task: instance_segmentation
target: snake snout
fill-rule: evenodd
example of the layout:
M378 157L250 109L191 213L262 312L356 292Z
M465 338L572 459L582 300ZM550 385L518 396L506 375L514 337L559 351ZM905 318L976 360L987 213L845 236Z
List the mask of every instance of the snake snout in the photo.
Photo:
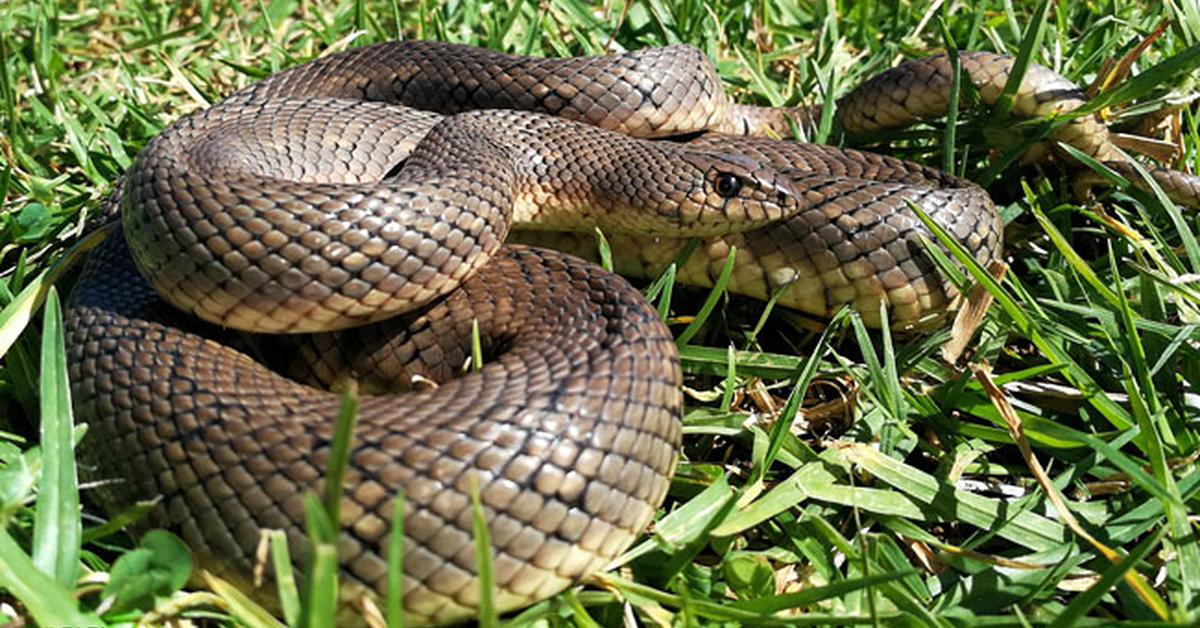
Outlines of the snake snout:
M684 160L694 167L700 180L692 190L679 212L680 225L682 229L695 235L734 233L757 228L790 217L800 210L800 197L791 180L775 169L745 155L730 153L713 154L698 152L684 153Z

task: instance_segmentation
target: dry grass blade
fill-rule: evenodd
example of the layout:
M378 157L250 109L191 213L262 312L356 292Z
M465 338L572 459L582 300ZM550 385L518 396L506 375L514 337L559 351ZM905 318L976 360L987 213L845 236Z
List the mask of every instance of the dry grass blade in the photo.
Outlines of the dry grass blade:
M1182 150L1178 143L1150 137L1125 133L1114 133L1110 133L1110 140L1117 146L1125 150L1149 157L1161 163L1173 163L1180 157Z
M1032 448L1024 433L1021 419L1005 394L993 381L990 367L986 365L972 364L971 369L991 401L1004 419L1011 437L1020 450L1023 460L1055 509L1063 523L1078 536L1084 539L1106 558L1114 563L1121 562L1122 555L1101 542L1083 528L1067 504L1064 498L1033 453ZM1150 609L1163 621L1169 620L1169 612L1165 603L1141 574L1131 567L1124 575L1124 579Z
M957 363L981 324L994 299L993 294L976 282L955 316L951 330L950 338L941 348L941 357L948 365ZM997 282L1001 282L1009 266L1002 261L994 260L987 269Z
M1046 570L1050 565L1012 559L1000 556L991 555L969 550L953 545L942 545L937 549L948 554L969 558L983 563L1012 569L1031 570Z
M1156 39L1158 39L1169 25L1170 21L1163 19L1151 34L1145 37L1132 49L1118 61L1107 60L1103 68L1086 90L1087 98L1092 98L1109 89L1129 76L1133 66L1146 51Z
M203 571L201 575L206 585L224 605L230 614L240 622L247 625L265 628L270 627L282 627L283 625L268 612L248 597L237 587L225 580L207 571Z

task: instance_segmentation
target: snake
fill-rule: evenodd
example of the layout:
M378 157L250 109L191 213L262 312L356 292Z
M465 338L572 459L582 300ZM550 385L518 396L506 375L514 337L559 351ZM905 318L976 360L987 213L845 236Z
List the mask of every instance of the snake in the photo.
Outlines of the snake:
M659 272L690 238L701 244L676 275L679 281L711 285L724 258L738 250L728 289L825 316L848 305L876 324L884 307L900 325L939 315L952 305L956 292L925 254L929 233L909 206L921 207L983 264L1002 253L1002 223L986 192L967 180L906 161L855 150L784 141L812 111L734 104L706 54L685 45L564 59L526 57L441 42L396 41L331 54L272 75L170 125L143 148L112 199L122 226L89 256L64 314L73 406L90 429L79 455L99 485L91 496L113 513L138 500L157 499L146 523L177 530L205 568L244 583L265 530L282 530L298 562L306 555L304 495L320 490L344 388L358 385L361 396L341 507L338 553L345 599L377 598L387 592L387 543L393 525L403 525L403 610L410 623L446 623L473 617L481 605L471 501L476 494L490 534L495 606L505 612L546 598L612 563L650 524L666 496L681 447L682 378L675 341L658 313L628 281L574 255L506 241L511 230L533 240L563 231L582 243L598 227L611 239L616 268L637 276ZM910 62L869 82L838 102L844 126L902 124L936 110L949 64L944 56ZM982 89L1003 81L1012 59L985 53L963 53L964 65ZM1104 129L1078 132L1079 119L1066 130L1091 142ZM1062 82L1036 71L1033 77L1057 90ZM485 359L469 370L474 340ZM396 500L403 495L403 521L393 521Z

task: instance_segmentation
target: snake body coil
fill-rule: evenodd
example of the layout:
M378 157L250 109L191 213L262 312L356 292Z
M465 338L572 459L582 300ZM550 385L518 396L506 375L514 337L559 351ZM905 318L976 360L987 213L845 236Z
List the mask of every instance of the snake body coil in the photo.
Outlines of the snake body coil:
M1000 226L992 204L978 187L936 171L864 153L709 133L683 143L630 138L779 128L778 112L730 105L707 58L691 47L673 47L605 57L553 60L518 57L447 44L400 42L348 51L279 73L171 126L145 148L127 177L121 197L124 231L91 256L69 308L66 327L76 412L92 426L83 451L103 478L122 478L102 491L112 505L161 496L154 523L179 529L207 566L233 574L248 573L262 529L283 529L296 556L304 551L304 493L319 488L340 395L314 387L354 377L377 389L404 388L417 376L439 384L397 396L364 396L348 473L339 556L348 580L378 594L386 585L384 551L396 494L405 494L404 606L413 620L440 622L467 617L479 606L468 490L477 483L491 533L498 604L506 610L546 597L610 562L643 530L664 498L680 442L681 378L673 341L656 314L624 280L564 254L502 244L513 220L531 229L603 230L640 248L635 255L672 255L663 243L687 235L703 237L706 257L734 242L746 256L731 285L761 296L784 288L792 305L825 314L848 302L871 316L882 299L906 322L943 309L953 293L920 253L919 225L905 201L921 204L985 262L1000 250ZM481 370L459 377L476 322L489 361ZM221 327L257 332L343 331L246 343ZM273 355L290 380L250 357ZM708 268L684 266L702 284Z

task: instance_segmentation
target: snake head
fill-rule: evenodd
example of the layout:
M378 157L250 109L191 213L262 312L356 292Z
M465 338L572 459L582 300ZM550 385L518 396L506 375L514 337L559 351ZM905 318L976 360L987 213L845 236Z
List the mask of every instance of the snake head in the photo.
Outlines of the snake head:
M682 160L694 170L692 184L683 201L678 204L676 216L681 235L703 236L745 231L788 218L800 210L800 197L790 180L780 172L749 157L733 153L714 153L686 150L681 153Z

